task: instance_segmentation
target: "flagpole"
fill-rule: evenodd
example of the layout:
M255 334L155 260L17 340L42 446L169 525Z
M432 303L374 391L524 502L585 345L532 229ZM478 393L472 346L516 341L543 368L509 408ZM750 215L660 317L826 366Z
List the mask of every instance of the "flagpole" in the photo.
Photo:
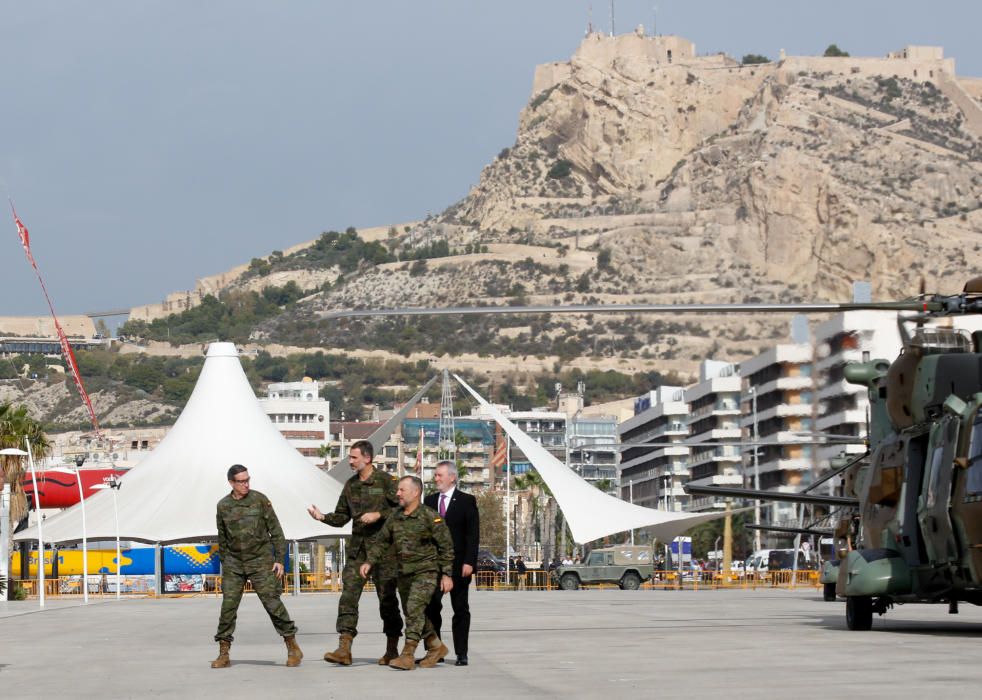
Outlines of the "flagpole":
M43 535L43 519L40 510L40 493L37 486L35 463L33 458L32 449L29 438L25 436L25 445L27 449L33 487L33 497L35 513L37 518L38 534L38 548L39 552L38 567L39 602L39 608L45 607L45 578L44 561L45 549ZM26 563L22 561L22 578L28 579L29 568Z
M506 581L510 582L511 520L511 508L510 493L511 471L510 448L510 436L507 436L506 441L506 549L505 553L506 569Z

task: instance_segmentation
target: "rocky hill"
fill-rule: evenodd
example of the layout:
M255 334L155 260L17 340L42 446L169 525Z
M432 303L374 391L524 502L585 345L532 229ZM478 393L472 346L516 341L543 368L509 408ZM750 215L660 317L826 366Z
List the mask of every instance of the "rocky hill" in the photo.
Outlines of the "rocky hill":
M502 360L514 372L531 360L545 366L572 362L630 372L653 370L691 375L698 360L708 355L739 360L787 336L788 318L623 317L499 317L484 320L426 319L337 322L323 317L332 310L369 307L474 304L849 300L853 280L871 280L876 299L902 298L915 292L922 277L929 290L955 291L978 270L982 240L982 111L971 95L979 94L977 81L956 79L953 62L928 47L912 47L890 58L789 58L745 66L723 55L697 56L693 44L679 37L607 36L589 35L570 61L540 66L514 142L500 152L465 199L428 221L377 229L367 236L333 233L211 279L207 292L218 297L207 318L173 316L166 328L198 328L183 339L200 341L216 333L206 320L247 307L226 330L231 339L304 348L360 349L434 358L451 365L461 354ZM131 324L134 335L164 340L152 326Z

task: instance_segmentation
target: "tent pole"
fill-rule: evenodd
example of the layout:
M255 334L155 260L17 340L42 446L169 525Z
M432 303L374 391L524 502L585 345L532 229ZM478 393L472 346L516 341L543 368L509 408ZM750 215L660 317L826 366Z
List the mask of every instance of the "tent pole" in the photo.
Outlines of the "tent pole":
M11 585L10 567L9 534L9 519L10 485L5 483L0 494L0 577L2 577L7 585L7 600L12 599L13 591L13 586Z
M163 579L162 550L159 542L154 544L154 580L155 596L163 593Z
M301 583L300 578L299 542L294 539L292 548L293 564L293 579L294 585L291 594L298 597Z

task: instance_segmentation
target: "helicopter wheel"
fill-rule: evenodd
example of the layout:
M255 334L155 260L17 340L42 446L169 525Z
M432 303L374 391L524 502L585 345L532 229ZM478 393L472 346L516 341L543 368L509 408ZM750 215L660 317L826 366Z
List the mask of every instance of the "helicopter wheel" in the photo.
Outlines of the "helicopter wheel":
M855 631L866 631L871 629L873 608L872 598L868 596L849 596L846 601L846 619L848 629Z

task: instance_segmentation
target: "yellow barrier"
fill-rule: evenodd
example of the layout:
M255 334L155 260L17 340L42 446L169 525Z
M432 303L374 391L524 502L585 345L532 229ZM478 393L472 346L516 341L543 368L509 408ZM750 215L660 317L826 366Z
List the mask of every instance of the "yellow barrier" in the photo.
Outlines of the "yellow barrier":
M748 575L732 572L728 574L712 571L684 572L680 579L678 571L657 571L639 587L643 590L653 590L786 589L805 587L820 588L820 572L812 570L782 570ZM483 571L474 574L474 587L479 590L505 591L510 590L555 590L560 588L551 571L532 570L524 574ZM300 574L300 592L339 592L341 588L340 574L307 574ZM49 597L81 597L81 576L45 579L45 594ZM156 595L152 577L132 577L122 576L123 596ZM115 574L102 577L89 576L89 595L104 598L115 597ZM204 575L202 590L169 591L163 595L179 594L192 595L220 595L222 579L221 575ZM37 597L37 580L16 580L15 585L25 590L29 597ZM615 582L595 584L580 584L578 588L594 590L618 589L619 585ZM292 593L295 584L293 574L284 576L284 594ZM253 591L251 583L247 582L245 592ZM375 589L370 582L366 586L366 591Z

